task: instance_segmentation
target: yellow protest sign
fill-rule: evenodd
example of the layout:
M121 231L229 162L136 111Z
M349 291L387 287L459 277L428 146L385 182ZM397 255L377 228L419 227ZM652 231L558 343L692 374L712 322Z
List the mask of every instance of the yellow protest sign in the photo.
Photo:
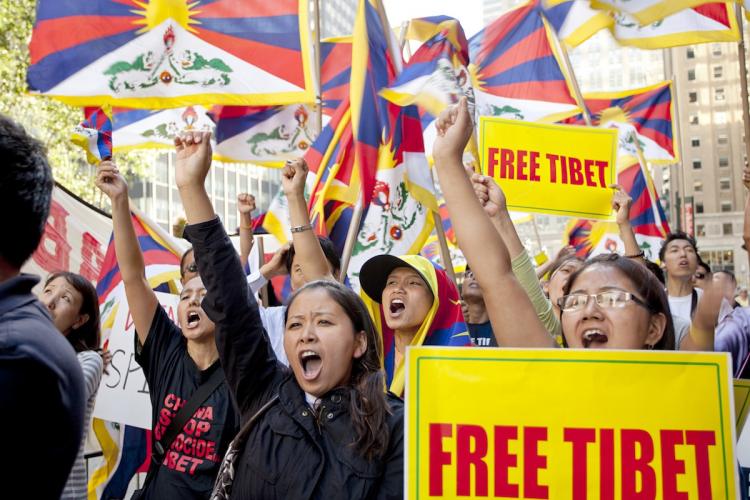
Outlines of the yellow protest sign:
M509 210L533 212L597 219L611 219L612 190L607 187L616 182L616 171L617 131L613 129L534 123L481 116L479 127L482 172L494 178L502 188L505 193Z
M734 379L734 386L735 418L737 434L739 435L744 427L750 412L750 380L742 379Z
M419 347L407 351L406 456L406 489L408 499L449 498L625 499L738 499L737 463L734 456L735 433L730 365L726 353L645 352L576 350L528 350Z

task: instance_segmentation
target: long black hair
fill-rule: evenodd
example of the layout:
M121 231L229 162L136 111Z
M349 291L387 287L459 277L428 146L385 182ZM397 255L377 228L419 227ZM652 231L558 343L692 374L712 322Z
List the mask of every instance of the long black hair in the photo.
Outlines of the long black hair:
M387 450L390 437L386 419L390 411L385 392L385 377L382 368L382 343L364 304L358 295L340 283L328 280L319 280L308 283L293 294L286 310L285 317L296 297L308 290L323 289L341 307L352 322L355 334L362 331L366 335L367 347L365 353L359 358L353 359L350 383L350 412L356 434L353 445L361 455L368 459L382 458Z
M647 267L630 259L614 254L603 254L592 258L585 262L583 266L570 276L564 288L564 295L569 293L574 283L583 271L592 266L597 265L616 268L633 283L638 294L643 300L652 314L663 314L666 319L666 325L661 339L652 347L657 350L675 350L675 336L674 327L667 297L664 287Z
M78 315L88 315L88 319L84 324L77 328L72 330L66 337L77 353L89 350L98 350L100 342L100 318L98 296L95 288L91 282L84 277L75 273L64 271L59 271L50 275L45 282L45 287L54 280L58 278L63 278L82 296L82 304Z

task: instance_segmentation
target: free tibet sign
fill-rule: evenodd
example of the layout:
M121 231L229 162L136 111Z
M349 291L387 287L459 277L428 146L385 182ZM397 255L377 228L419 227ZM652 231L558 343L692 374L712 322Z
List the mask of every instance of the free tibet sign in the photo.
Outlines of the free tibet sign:
M598 499L738 499L737 465L734 454L735 433L731 373L726 353L485 349L410 347L407 354L406 456L405 481L406 499L457 498Z
M479 124L479 132L482 172L495 179L505 193L509 210L607 220L611 219L612 190L608 187L616 182L616 157L618 136L616 129L534 123L481 116Z

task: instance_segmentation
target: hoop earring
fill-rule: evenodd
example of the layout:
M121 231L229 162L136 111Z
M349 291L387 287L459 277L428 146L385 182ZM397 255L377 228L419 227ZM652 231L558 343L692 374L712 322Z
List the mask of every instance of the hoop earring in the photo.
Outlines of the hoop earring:
M654 349L654 345L652 344L646 344L647 351L648 350L652 350Z

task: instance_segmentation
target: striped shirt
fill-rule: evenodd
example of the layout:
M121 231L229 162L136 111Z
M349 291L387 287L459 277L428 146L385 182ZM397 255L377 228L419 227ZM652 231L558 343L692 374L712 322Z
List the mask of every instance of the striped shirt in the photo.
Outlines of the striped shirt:
M87 496L87 480L85 463L83 456L87 430L89 429L96 396L103 373L103 361L101 355L94 351L83 351L76 354L83 373L86 397L86 405L84 423L84 435L75 461L67 482L61 496L61 500L85 500Z

